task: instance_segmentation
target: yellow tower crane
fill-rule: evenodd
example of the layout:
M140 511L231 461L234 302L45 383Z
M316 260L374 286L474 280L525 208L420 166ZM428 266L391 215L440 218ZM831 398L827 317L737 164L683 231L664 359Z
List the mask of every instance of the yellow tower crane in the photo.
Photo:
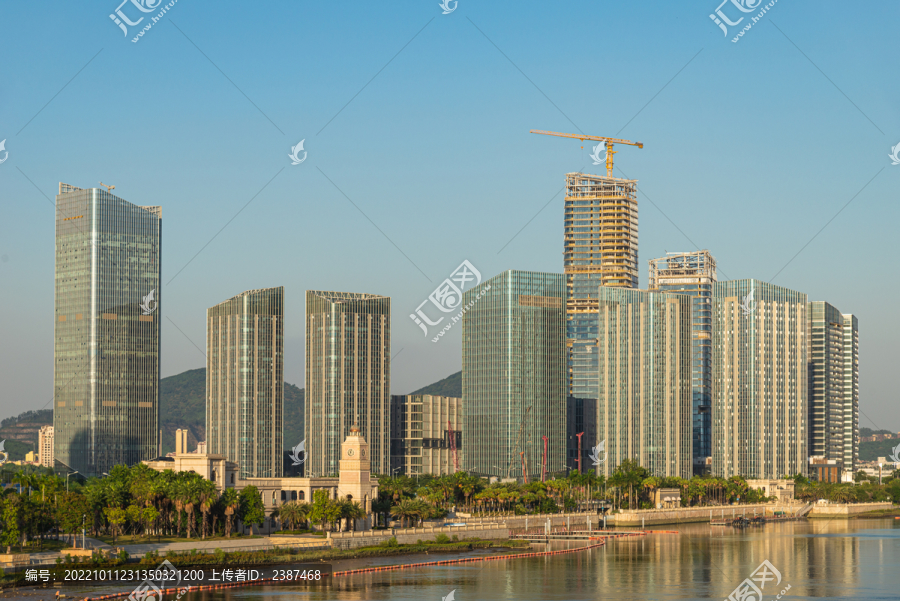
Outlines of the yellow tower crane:
M530 130L530 133L537 134L554 136L581 140L604 141L606 148L606 165L608 177L613 177L613 156L617 151L613 150L613 144L626 144L643 148L643 143L616 138L597 136L592 136L581 134L572 134L538 130Z

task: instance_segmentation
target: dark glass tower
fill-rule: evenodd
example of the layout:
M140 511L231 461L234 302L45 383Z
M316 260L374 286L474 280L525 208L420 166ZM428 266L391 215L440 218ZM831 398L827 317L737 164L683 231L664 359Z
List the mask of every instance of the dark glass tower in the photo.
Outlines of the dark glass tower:
M134 205L100 188L82 189L61 183L57 199L56 220L54 356L54 431L56 460L85 476L98 476L119 464L131 465L158 456L159 323L161 311L161 207Z
M692 434L693 474L709 473L707 458L712 456L711 421L711 395L712 373L711 345L712 341L712 289L717 280L716 263L708 249L684 253L668 253L666 257L650 260L649 289L667 292L682 292L692 297L692 347L691 354L692 368L691 372L692 390Z
M210 453L223 455L239 464L241 478L281 477L283 473L283 420L284 386L283 370L284 288L278 287L244 292L207 310L207 402L206 417L208 449ZM291 441L291 446L296 446L301 441Z

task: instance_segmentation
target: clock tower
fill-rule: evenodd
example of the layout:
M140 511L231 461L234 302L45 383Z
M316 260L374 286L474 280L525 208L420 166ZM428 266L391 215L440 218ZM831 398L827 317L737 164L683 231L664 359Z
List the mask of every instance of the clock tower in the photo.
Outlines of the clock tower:
M368 514L371 510L371 503L373 496L373 489L370 478L370 464L369 445L355 425L350 427L350 433L341 446L341 457L339 461L339 481L338 492L340 496L350 496L352 500L358 501Z

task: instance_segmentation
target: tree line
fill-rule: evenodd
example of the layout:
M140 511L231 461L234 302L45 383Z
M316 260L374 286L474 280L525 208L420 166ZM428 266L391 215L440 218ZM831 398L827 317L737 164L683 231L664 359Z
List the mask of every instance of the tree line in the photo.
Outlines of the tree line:
M259 491L251 485L239 491L232 489L217 491L214 483L193 472L154 471L143 463L130 467L120 465L112 468L108 477L87 479L84 483L70 481L68 491L64 480L49 470L16 473L10 480L18 486L3 488L0 522L0 545L23 548L28 541L34 541L40 549L46 536L60 534L77 535L84 529L89 536L105 535L111 537L114 545L121 534L150 537L174 536L189 539L220 535L230 537L238 520L251 527L261 526L266 515Z
M141 463L131 467L115 466L106 478L91 478L82 483L72 480L68 492L64 480L47 468L15 470L10 480L17 486L4 488L0 497L0 543L5 547L42 547L46 537L58 534L78 535L83 529L92 536L108 536L115 543L120 536L204 538L215 536L231 537L239 521L251 529L263 525L266 515L260 492L255 486L218 491L214 483L193 472L158 472ZM707 476L688 479L654 476L634 461L625 460L609 478L573 470L568 475L541 482L495 482L464 472L441 476L379 477L379 493L371 505L375 526L387 527L391 517L406 526L446 517L452 510L477 515L522 515L595 510L601 505L613 510L655 507L655 493L660 488L679 489L682 507L718 506L736 503L759 503L773 500L738 476L726 479ZM352 530L367 513L360 503L349 498L333 499L326 490L318 490L311 501L289 501L276 508L271 515L285 530ZM795 497L808 502L824 499L839 503L897 500L900 496L900 470L896 470L880 484L859 471L853 483L838 484L813 482L801 475L783 477L795 480Z

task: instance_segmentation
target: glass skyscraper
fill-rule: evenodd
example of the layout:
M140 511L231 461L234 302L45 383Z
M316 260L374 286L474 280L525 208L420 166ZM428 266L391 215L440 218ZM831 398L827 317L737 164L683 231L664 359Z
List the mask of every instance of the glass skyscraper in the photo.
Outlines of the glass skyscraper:
M566 401L565 280L563 275L509 270L481 283L464 293L463 336L462 379L464 418L464 469L478 474L519 478L523 476L523 462L529 480L540 479L544 454L543 437L547 436L546 474L564 472L566 464Z
M712 289L717 280L716 263L708 249L692 252L667 253L667 257L650 260L649 290L681 292L692 296L692 374L692 407L693 473L700 475L706 471L706 458L712 455L711 426L711 391L712 369L711 355L712 333Z
M754 279L717 282L713 288L713 375L712 422L713 436L712 473L722 478L738 475L748 478L778 478L786 474L807 473L808 446L807 363L807 295Z
M54 430L55 460L85 476L98 476L119 464L132 465L158 456L159 406L158 402L161 295L161 207L134 205L101 188L83 189L60 183L56 213L54 352Z
M284 335L284 287L275 287L244 292L207 310L207 349L206 420L208 453L224 455L227 459L238 463L242 479L250 478L281 477L283 473ZM292 448L302 441L287 441Z
M308 459L304 466L306 475L325 476L338 473L341 445L355 424L369 445L372 473L387 475L390 469L390 367L391 298L374 294L315 291L306 291L306 359L305 422Z
M598 318L599 331L597 377L599 390L597 440L587 443L598 448L595 465L599 473L608 477L626 459L635 460L654 476L690 478L692 472L691 413L692 297L686 294L600 287Z
M597 318L598 303L597 292L599 286L618 288L638 288L638 208L636 195L637 181L580 173L567 173L566 178L564 233L564 270L566 277L567 399L569 413L596 411L598 394L596 373L598 369L597 350L598 329ZM580 432L568 431L568 447L577 449L576 435ZM582 466L587 459L589 449L582 443Z

